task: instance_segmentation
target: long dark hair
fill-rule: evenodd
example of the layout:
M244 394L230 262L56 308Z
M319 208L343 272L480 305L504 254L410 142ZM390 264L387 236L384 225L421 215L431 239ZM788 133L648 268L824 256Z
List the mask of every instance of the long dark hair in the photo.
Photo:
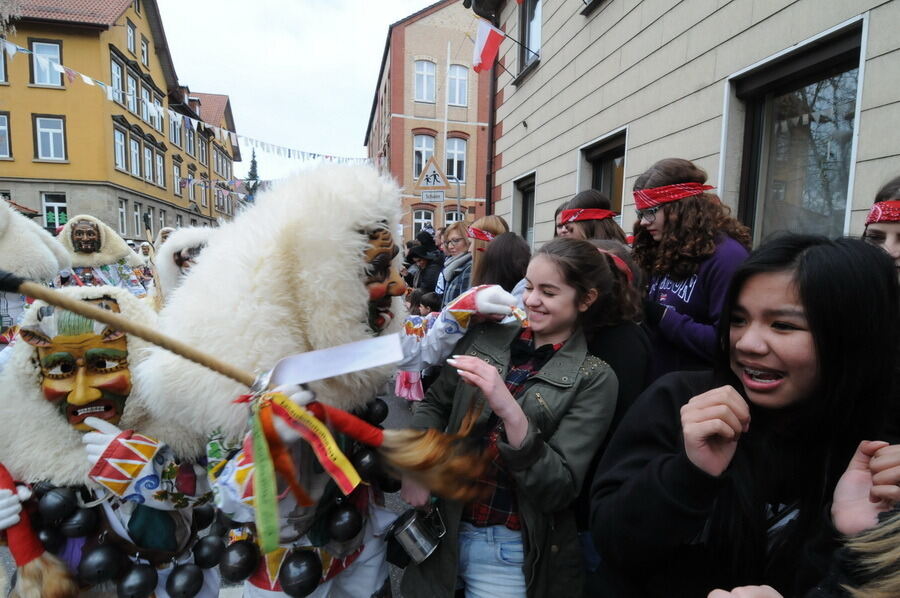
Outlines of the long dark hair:
M749 249L751 244L749 229L730 215L730 209L714 194L706 192L661 205L661 211L667 218L661 241L655 241L638 220L634 226L633 252L635 260L648 275L667 275L674 280L685 280L697 272L702 262L714 253L723 234L729 236ZM657 162L635 180L633 187L634 191L682 183L706 183L707 173L689 161L678 158L668 158Z
M499 234L488 244L479 261L473 268L471 276L471 287L483 284L498 284L507 291L511 292L518 282L524 278L531 255L531 251L526 241L514 232Z
M628 321L637 323L643 320L644 314L642 303L642 280L641 271L634 262L627 247L619 242L611 240L591 240L590 242L601 251L610 266L614 281L613 287L610 293L597 299L603 304L602 309L605 325L614 325ZM631 281L629 281L627 272L621 271L613 260L612 255L618 257L631 274Z
M751 404L751 429L742 439L730 469L729 482L713 513L714 546L732 556L732 567L739 575L734 584L757 583L766 570L766 559L793 559L820 527L837 482L861 440L878 438L889 402L895 399L894 375L900 337L900 292L893 262L882 250L855 239L829 240L823 237L789 234L772 239L751 254L734 275L726 295L719 329L720 355L717 369L722 382L743 388L730 369L730 319L746 282L757 274L791 272L814 341L819 377L814 395L791 407L768 411ZM783 498L797 499L799 491L799 518L780 536L778 544L767 549L766 522L761 505ZM796 578L765 581L788 594L796 593ZM784 495L785 488L795 490Z
M625 234L621 227L611 218L602 220L582 221L573 223L573 226L581 230L583 237L587 240L595 239L612 240L625 244L626 240ZM578 193L567 202L560 207L560 212L564 209L601 209L612 210L612 203L606 195L595 189L588 189Z

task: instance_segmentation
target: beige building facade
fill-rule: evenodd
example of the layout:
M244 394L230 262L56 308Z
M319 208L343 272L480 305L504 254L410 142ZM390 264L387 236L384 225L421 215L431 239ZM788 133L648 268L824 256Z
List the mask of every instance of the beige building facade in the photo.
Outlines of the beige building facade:
M458 220L471 222L485 213L485 199L490 185L487 180L490 72L475 73L471 66L475 20L473 13L463 7L461 0L442 0L391 25L388 32L379 76L365 139L369 157L383 172L391 174L401 187L403 200L402 237L404 241L411 240L427 223L437 228ZM450 181L452 189L445 191L444 203L423 201L419 192L414 189L417 179L432 156Z
M899 0L598 0L575 2L533 0L475 2L475 9L492 17L511 38L501 44L497 80L493 191L494 212L508 219L514 229L538 243L552 238L554 209L577 192L592 187L609 194L628 232L635 219L630 189L636 177L657 160L668 157L688 158L704 168L724 201L742 221L752 227L756 243L777 231L789 230L837 236L861 234L866 213L879 186L900 172L900 137L894 133L900 116L900 37L895 34L900 12Z

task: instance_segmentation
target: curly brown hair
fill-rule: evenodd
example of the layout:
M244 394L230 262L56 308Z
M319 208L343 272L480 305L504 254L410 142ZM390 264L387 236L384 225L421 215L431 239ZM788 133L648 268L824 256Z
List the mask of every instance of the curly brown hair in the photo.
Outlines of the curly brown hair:
M713 254L723 234L731 237L749 250L751 246L750 229L730 215L730 210L714 193L702 193L662 205L660 212L665 215L665 226L661 241L655 241L638 220L634 226L633 256L638 265L649 275L666 275L675 280L683 280L697 273L701 263ZM681 183L693 182L703 184L707 179L707 173L686 159L668 158L657 162L635 180L634 191Z

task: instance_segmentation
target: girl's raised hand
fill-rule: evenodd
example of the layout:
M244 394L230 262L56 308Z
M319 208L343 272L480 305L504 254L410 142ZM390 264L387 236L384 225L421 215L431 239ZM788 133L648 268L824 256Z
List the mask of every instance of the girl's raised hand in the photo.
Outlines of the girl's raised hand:
M766 585L764 586L747 586L736 588L729 592L721 589L712 591L707 598L783 598L783 596L771 586Z
M740 436L749 430L750 416L748 404L732 386L723 386L693 397L681 410L682 429L685 449L688 459L701 470L713 476L719 476L729 465L735 453Z
M881 501L892 507L900 503L900 445L890 445L879 448L874 454L869 464L872 475L873 487L870 494L871 499Z
M831 510L832 518L835 528L844 535L854 535L877 525L879 513L889 510L900 493L897 485L896 474L892 476L892 472L898 468L891 465L898 456L896 449L900 448L896 445L891 446L882 441L861 441L847 468L835 488ZM894 478L893 486L883 485Z

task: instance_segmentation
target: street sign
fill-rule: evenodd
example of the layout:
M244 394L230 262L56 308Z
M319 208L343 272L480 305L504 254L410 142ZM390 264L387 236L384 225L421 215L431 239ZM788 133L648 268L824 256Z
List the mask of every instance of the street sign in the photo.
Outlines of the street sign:
M414 188L415 191L443 191L450 190L451 187L447 178L438 166L433 155L428 160L419 177Z
M443 190L435 191L427 191L423 190L421 193L421 201L427 203L442 203L445 198L445 194Z

